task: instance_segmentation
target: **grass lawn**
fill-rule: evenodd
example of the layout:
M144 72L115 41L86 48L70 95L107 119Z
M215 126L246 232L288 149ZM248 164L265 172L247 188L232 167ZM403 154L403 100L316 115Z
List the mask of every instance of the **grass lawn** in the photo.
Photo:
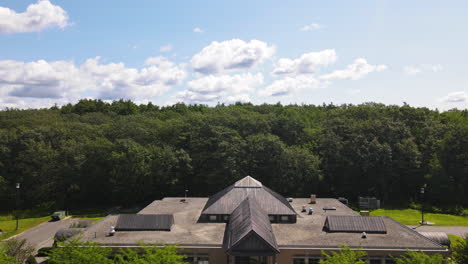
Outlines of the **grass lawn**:
M399 210L395 209L378 209L370 212L370 216L388 216L406 225L418 225L421 220L421 213L419 210L409 209L403 209ZM452 215L447 214L425 213L424 216L425 221L432 222L437 226L468 226L468 217Z
M1 217L0 220L0 229L2 229L4 233L0 236L0 240L1 240L5 239L22 232L28 229L36 226L42 223L50 220L50 216L45 216L47 217L32 218L20 219L19 222L19 230L15 230L16 228L16 220L15 220L11 217Z

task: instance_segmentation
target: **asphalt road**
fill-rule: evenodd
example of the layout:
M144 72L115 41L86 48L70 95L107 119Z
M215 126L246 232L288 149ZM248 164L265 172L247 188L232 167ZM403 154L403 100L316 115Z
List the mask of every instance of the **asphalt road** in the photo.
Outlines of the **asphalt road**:
M56 232L60 229L65 228L69 228L70 224L76 221L75 219L67 219L58 221L50 222L46 222L35 227L25 231L14 237L20 239L26 239L30 245L34 247L36 251L41 248L44 247L52 246L53 242L53 238Z

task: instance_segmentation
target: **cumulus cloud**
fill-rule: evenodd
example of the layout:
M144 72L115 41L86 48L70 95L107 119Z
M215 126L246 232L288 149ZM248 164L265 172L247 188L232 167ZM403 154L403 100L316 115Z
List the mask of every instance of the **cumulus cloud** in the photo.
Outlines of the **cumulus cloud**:
M172 50L173 48L173 46L169 44L166 45L162 46L161 46L159 50L161 52L168 52Z
M346 69L342 70L337 70L331 73L320 76L320 79L325 80L346 80L344 79L353 80L358 80L362 78L370 73L375 71L380 72L386 69L388 67L385 65L372 65L368 63L366 59L362 58L357 58L352 64L348 65Z
M194 33L202 33L205 31L200 28L199 27L195 27L193 30Z
M250 98L249 94L255 90L257 86L264 84L263 74L259 73L256 74L246 73L245 74L227 75L209 75L188 82L187 85L188 89L177 94L177 99L189 103L196 103L216 101L222 100L227 102L244 101L249 101Z
M310 31L317 30L321 28L322 28L322 26L318 24L314 23L312 24L306 25L300 28L301 31Z
M67 12L59 6L53 4L47 0L39 0L36 4L32 4L28 6L25 12L18 13L11 9L4 7L0 7L0 34L30 32L36 32L53 27L63 28L69 25Z
M128 68L122 63L101 64L98 57L86 60L82 65L77 66L73 61L57 61L49 62L42 60L31 62L24 62L9 60L0 61L0 94L3 106L13 103L22 106L21 100L40 99L46 103L52 99L56 102L67 102L75 100L87 94L93 94L97 97L104 99L114 99L125 98L136 99L157 96L168 90L171 86L179 84L185 79L186 73L183 65L177 65L162 57L151 58L147 59L147 66L140 69Z
M296 59L281 58L277 62L274 67L273 74L278 75L295 75L311 73L315 73L320 67L327 66L336 62L337 56L335 50L331 49L327 49L322 51L306 53Z
M91 78L96 85L99 92L99 97L105 99L129 98L133 99L138 98L152 97L157 96L170 89L170 86L179 84L186 78L186 73L183 69L168 61L160 58L158 62L149 60L153 64L142 69L128 68L122 63L99 64L99 57L89 59L80 67L82 72Z
M251 68L256 65L272 57L275 51L273 46L258 40L252 40L248 42L238 39L229 40L220 42L214 41L192 57L191 64L195 71L205 74L214 74L232 70L239 70Z
M275 81L264 89L259 91L259 95L264 96L282 96L290 94L299 90L306 89L316 89L320 87L321 82L313 76L301 75L294 77L286 77L283 79L277 80Z
M443 70L443 66L439 64L422 64L414 66L412 65L404 66L403 71L408 75L416 75L425 72L435 72L433 73L439 72Z
M464 102L468 102L468 93L464 91L456 91L458 92L453 92L448 94L448 95L443 98L443 101L450 103L457 103Z
M334 64L337 59L336 51L332 49L322 50L324 51L306 53L295 59L281 58L274 64L273 76L283 76L283 79L276 80L258 93L261 96L285 96L300 90L321 88L330 85L333 80L342 80L346 79L353 80L357 80L362 78L372 72L379 72L384 70L388 67L384 65L370 65L365 59L361 58L356 59L353 63L343 70L337 70L327 74L317 75L322 68Z

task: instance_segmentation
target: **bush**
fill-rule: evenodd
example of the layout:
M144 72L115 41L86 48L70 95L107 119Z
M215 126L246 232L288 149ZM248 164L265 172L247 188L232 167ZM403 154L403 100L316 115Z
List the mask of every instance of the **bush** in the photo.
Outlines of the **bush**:
M396 264L444 264L445 260L443 256L439 254L432 255L428 255L422 252L410 251L409 250L406 254L400 257L396 258L394 258Z
M24 264L38 264L38 263L35 258L34 256L30 256L26 261L26 263Z
M359 250L353 250L348 247L344 245L340 247L342 251L334 252L330 253L332 254L327 254L326 252L322 251L322 255L326 258L321 260L318 262L321 264L364 264L366 263L362 258L366 256L366 252Z
M464 238L451 246L451 257L456 263L461 264L468 264L468 234L465 234Z

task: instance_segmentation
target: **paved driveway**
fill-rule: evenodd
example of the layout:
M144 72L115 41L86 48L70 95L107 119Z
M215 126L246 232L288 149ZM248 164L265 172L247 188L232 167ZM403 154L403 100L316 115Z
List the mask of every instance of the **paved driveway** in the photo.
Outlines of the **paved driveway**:
M53 242L53 238L55 234L59 229L64 228L69 228L70 224L78 220L74 219L67 219L59 221L51 222L46 222L35 227L25 231L14 238L21 239L26 239L30 245L31 245L37 250L44 247L52 246Z
M468 227L452 226L408 226L419 232L444 232L448 234L455 235L462 237L464 236L464 234L468 233Z

